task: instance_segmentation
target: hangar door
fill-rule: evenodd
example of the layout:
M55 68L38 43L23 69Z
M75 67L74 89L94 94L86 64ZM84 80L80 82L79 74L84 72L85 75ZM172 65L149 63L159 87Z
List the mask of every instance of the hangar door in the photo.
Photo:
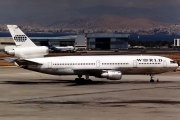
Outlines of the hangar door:
M40 41L40 46L48 46L48 41Z
M101 50L110 50L110 40L112 39L108 38L96 38L96 40L95 45L96 49Z

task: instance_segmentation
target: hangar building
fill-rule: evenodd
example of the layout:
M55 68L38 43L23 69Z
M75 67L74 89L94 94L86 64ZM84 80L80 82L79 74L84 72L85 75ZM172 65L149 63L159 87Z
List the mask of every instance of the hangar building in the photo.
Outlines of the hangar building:
M87 34L86 36L87 40L86 42L87 46L87 50L107 50L122 49L126 49L128 48L128 44L129 34L116 34L100 33L95 33L93 34Z

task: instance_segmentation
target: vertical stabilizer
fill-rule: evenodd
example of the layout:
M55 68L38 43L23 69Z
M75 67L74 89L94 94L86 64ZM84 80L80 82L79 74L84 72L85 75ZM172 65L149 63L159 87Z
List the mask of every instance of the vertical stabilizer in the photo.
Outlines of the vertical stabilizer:
M7 25L8 28L15 43L17 47L35 47L36 45L23 33L17 25Z

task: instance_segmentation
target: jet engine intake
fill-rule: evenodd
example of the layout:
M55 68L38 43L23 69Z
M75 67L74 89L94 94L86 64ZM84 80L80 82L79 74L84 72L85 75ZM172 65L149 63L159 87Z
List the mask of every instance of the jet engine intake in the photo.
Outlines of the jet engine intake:
M119 71L109 70L107 71L102 73L101 76L101 77L106 78L110 80L120 80L122 77L122 73Z

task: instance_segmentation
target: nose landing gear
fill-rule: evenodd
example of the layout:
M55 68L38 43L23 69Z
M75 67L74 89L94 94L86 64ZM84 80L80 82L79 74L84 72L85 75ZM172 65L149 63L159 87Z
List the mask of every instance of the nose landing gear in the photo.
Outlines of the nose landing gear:
M150 78L151 76L150 81L151 83L154 82L154 78L153 80L154 75L150 74Z

